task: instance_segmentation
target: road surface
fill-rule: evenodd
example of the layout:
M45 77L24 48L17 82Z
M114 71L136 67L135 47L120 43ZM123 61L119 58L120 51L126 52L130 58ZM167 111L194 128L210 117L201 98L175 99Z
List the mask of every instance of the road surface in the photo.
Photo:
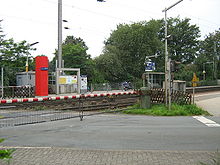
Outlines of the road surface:
M220 119L218 107L219 93L212 93L212 96L205 94L196 96L196 103L200 106L206 106L209 112L215 114L215 116L169 117L157 117L149 116L113 114L90 116L85 117L82 122L77 118L51 122L13 127L0 128L0 138L6 139L1 145L5 148L16 148L11 164L14 165L49 165L53 164L72 165L86 165L90 164L95 165L161 165L195 165L201 162L206 163L210 163L216 154L215 152L220 149ZM1 160L0 164L5 164Z
M215 116L219 116L220 118L220 91L215 91L217 92L212 92L200 94L201 93L197 94L196 93L195 102L199 107L201 107L206 110L211 114Z

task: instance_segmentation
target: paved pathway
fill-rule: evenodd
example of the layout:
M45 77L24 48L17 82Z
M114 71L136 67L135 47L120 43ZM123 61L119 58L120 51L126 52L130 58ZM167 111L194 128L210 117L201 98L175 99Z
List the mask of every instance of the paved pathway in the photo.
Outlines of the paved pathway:
M201 94L196 95L196 96L195 100L197 105L200 107L201 107L207 111L211 114L215 116L220 116L220 91L215 91L217 92L212 92Z
M205 152L201 151L197 152L189 151L190 152L170 151L150 151L142 150L144 151L136 150L113 151L109 150L85 150L69 148L38 148L34 147L26 148L21 147L17 148L13 155L13 159L11 161L10 165L199 165L201 162L206 163L210 162L213 157L215 156L216 152ZM6 165L6 162L0 161L0 165Z

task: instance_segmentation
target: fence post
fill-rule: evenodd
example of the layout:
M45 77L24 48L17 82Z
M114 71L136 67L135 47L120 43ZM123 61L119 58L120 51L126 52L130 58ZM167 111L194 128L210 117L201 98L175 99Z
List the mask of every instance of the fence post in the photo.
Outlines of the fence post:
M151 103L150 88L148 87L141 87L140 92L141 92L140 101L141 108L146 109L152 108L151 107Z
M29 92L29 97L31 97L31 86L30 85L28 86Z
M91 82L90 92L92 93L94 90L93 84Z

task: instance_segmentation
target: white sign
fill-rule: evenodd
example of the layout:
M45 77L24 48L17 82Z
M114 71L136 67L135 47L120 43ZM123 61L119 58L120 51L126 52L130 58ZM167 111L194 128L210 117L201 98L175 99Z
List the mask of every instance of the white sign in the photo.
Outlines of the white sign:
M154 71L155 69L155 63L153 62L146 62L145 71Z
M73 75L75 76L60 76L59 79L59 84L76 84L77 82L77 76Z

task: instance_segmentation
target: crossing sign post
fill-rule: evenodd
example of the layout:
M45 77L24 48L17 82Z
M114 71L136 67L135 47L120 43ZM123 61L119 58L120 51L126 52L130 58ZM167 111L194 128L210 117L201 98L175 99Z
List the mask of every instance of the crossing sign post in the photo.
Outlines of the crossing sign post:
M195 73L193 74L192 85L193 87L197 87L197 84L199 80L196 75Z
M194 103L195 90L195 86L196 88L198 84L197 84L199 80L199 77L198 79L195 72L193 75L192 81L193 93L193 105Z

